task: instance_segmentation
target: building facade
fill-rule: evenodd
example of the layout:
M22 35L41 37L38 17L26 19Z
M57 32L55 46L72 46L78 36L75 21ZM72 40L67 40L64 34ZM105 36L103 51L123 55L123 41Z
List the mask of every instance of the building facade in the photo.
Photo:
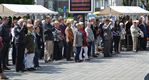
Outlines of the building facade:
M64 8L65 6L67 10L65 11L68 11L68 7L69 3L68 1L70 0L35 0L35 4L42 5L46 7L51 10L58 11L59 13L63 13L64 12ZM123 0L94 0L94 7L95 11L98 10L103 9L109 6L123 6ZM132 1L132 5L135 6L141 6L142 4L140 0L131 0ZM127 0L129 1L131 1L129 0Z

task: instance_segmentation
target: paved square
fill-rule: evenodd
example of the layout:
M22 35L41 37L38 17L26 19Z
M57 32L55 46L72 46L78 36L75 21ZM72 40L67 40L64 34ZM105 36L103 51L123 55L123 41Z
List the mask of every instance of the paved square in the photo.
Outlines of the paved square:
M10 80L144 80L144 78L149 72L149 52L147 51L142 51L137 53L131 52L122 52L122 53L111 58L103 58L102 55L99 57L95 59L93 59L89 62L76 63L74 62L68 62L64 60L58 61L56 61L52 63L44 64L45 63L41 62L41 69L33 72L16 73L14 69L14 68L10 71L6 71L6 73L10 78Z

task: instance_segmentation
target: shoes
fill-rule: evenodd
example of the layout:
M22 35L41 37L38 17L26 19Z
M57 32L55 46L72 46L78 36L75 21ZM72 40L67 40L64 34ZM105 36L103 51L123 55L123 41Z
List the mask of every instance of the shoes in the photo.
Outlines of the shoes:
M0 78L1 76L0 80L2 79L3 80L7 80L9 78L7 77L2 73L0 73Z
M85 61L90 61L90 59L86 59Z
M73 61L73 59L67 59L67 61Z
M35 71L37 69L33 68L27 68L27 71Z
M97 55L93 55L93 57L99 57Z
M11 69L7 67L3 67L4 70L11 70Z

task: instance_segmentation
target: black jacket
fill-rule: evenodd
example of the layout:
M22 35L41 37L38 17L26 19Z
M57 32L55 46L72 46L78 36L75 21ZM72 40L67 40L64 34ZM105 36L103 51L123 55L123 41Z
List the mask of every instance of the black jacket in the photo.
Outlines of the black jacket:
M34 33L35 37L35 41L36 47L37 49L41 49L42 43L43 45L42 36L40 34Z
M8 43L9 44L11 39L10 28L9 26L5 24L1 24L0 27L0 35L3 39L3 43Z
M16 25L14 29L15 39L15 43L18 43L25 44L26 40L26 37L25 39L27 32L28 32L27 27L19 27L19 25Z
M44 37L45 41L50 40L52 40L53 42L54 39L52 31L54 30L54 27L49 23L50 24L45 23L43 26L44 30Z

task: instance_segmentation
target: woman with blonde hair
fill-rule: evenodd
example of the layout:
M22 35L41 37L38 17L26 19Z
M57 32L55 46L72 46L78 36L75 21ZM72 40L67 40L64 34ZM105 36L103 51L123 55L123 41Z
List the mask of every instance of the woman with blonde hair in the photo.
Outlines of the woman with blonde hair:
M66 51L66 57L67 61L72 61L71 56L73 53L73 43L74 37L73 32L71 28L71 21L67 21L66 24L67 28L65 29L66 41L66 48L67 46Z

